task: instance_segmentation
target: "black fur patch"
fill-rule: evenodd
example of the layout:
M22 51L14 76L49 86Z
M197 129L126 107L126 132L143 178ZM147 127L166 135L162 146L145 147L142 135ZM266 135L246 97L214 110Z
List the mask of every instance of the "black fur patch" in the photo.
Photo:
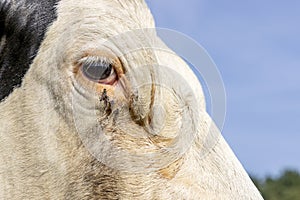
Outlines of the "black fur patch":
M57 16L55 6L59 0L1 0L0 3L0 101L7 97L13 90L15 88L20 86L23 78L36 55L43 39L48 26L55 20Z

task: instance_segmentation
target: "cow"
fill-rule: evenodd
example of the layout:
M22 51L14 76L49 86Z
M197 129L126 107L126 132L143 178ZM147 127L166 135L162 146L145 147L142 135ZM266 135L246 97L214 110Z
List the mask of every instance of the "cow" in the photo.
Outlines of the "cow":
M205 110L204 96L199 82L187 64L176 54L150 47L156 46L166 48L155 32L155 22L144 0L84 0L80 1L62 0L0 0L0 7L0 101L0 199L239 199L262 199L260 194ZM210 136L215 141L212 146L204 144Z

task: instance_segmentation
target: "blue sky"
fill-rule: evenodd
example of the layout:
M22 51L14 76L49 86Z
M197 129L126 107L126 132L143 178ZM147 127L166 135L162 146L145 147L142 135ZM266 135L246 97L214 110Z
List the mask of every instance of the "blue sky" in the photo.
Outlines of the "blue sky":
M187 1L161 0L147 0L148 4L156 20L157 26L176 30L186 34L193 38L206 49L216 64L223 78L227 95L227 114L223 134L247 170L252 174L260 176L269 175L276 175L286 168L300 169L300 11L300 1L293 0L285 1L258 0L244 1L230 0L226 1L192 0Z

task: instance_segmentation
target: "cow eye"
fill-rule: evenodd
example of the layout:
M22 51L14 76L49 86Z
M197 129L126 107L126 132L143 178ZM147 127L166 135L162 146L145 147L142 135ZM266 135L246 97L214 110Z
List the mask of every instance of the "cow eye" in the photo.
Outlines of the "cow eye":
M111 84L115 82L116 78L116 75L115 70L113 66L113 62L107 59L103 58L91 57L85 58L82 62L81 70L84 76L91 81L99 83L107 84Z
M109 77L113 71L113 69L112 64L106 63L84 63L82 67L83 74L89 79L95 81L101 80L105 79Z

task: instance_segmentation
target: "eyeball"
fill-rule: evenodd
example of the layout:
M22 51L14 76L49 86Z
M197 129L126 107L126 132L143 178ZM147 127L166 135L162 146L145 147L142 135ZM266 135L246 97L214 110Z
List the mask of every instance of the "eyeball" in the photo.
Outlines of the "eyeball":
M111 85L116 81L117 77L112 61L106 58L98 57L86 57L81 60L81 64L82 63L80 68L84 77L91 81L98 83Z

